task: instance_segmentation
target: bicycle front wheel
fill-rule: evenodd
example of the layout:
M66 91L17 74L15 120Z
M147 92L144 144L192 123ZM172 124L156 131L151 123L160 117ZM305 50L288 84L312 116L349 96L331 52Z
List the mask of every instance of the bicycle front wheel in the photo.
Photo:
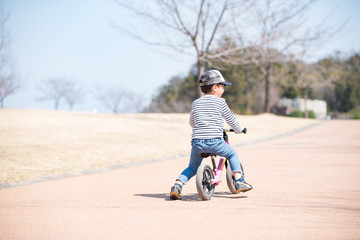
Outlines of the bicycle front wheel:
M227 185L229 189L233 194L237 194L235 184L235 180L229 163L227 166L226 173L226 177ZM240 164L241 170L244 174L244 171L241 163Z
M199 196L204 200L210 200L212 197L214 193L215 189L215 184L211 184L211 179L214 179L214 173L212 169L209 165L202 165L198 168L196 176L196 185Z

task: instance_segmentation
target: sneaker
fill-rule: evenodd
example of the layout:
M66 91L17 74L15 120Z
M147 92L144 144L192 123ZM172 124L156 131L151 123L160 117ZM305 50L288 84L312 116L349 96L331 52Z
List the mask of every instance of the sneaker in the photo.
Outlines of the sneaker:
M253 189L252 185L251 185L247 183L242 179L240 180L236 180L235 185L236 191L237 193L241 192L245 192L250 190Z
M180 185L176 184L171 188L170 197L173 200L181 199L181 193L182 189Z

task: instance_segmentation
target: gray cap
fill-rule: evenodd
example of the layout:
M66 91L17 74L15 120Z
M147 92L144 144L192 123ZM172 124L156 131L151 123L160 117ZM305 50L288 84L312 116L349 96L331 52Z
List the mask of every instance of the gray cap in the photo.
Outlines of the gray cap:
M225 81L220 71L216 70L210 70L201 75L200 80L199 79L200 86L204 86L218 84L220 83L226 85L233 85L230 83Z

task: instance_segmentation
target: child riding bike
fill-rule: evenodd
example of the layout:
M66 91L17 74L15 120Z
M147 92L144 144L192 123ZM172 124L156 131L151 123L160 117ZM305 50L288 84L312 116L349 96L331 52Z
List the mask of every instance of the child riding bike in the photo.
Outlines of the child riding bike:
M236 153L229 144L223 140L223 132L224 126L223 119L225 119L229 126L235 130L235 133L241 133L244 128L240 126L235 116L229 108L225 100L221 97L225 90L225 85L233 85L225 81L221 73L217 70L209 70L202 75L199 80L201 91L206 94L193 101L190 116L189 122L192 128L192 146L191 155L188 167L184 170L176 180L171 189L170 198L174 200L181 199L181 193L183 185L187 183L197 172L203 158L200 154L205 153L210 153L222 156L228 159L234 176L236 192L243 192L251 190L253 187L249 184L245 182L243 173L240 166L240 161Z

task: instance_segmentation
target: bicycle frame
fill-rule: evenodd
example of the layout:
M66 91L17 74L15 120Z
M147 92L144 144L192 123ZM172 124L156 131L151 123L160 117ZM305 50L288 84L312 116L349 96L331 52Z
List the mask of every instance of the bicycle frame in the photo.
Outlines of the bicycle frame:
M225 165L226 159L221 157L219 161L218 167L216 168L214 168L214 172L215 178L213 179L211 179L211 184L216 184L214 185L218 186L222 180L221 179L222 174L224 165ZM212 161L214 157L212 155ZM215 159L214 160L215 162Z
M227 160L225 157L220 157L220 159L217 167L216 168L215 157L214 155L211 155L211 157L213 168L214 173L215 177L214 179L211 179L211 184L216 184L214 185L218 186L222 180L221 179L221 178L225 164ZM224 130L224 137L223 137L227 144L229 144L228 140L228 136L227 136L226 132L234 132L234 130L232 129L228 130Z

